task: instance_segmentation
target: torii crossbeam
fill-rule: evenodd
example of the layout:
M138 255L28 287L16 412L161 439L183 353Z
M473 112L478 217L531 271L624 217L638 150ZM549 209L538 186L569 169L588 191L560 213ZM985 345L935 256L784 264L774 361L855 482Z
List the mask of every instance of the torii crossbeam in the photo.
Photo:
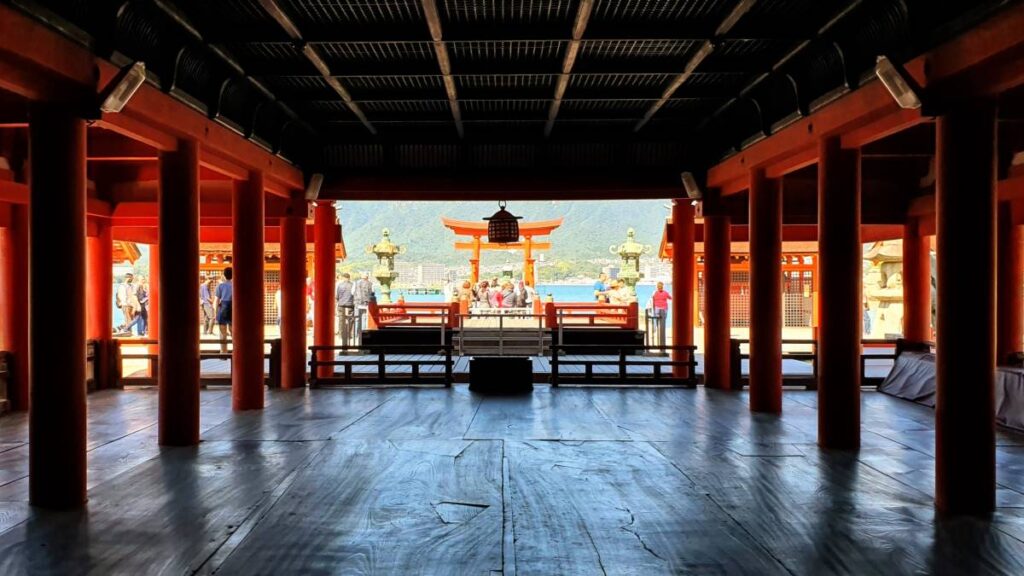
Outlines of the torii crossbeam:
M472 250L470 261L471 269L471 283L476 284L479 280L479 267L481 250L497 250L522 249L524 254L524 282L531 286L535 286L533 250L549 250L551 246L550 242L535 242L533 238L548 236L563 223L563 218L533 222L520 222L519 227L522 241L504 244L492 243L481 240L487 236L487 222L464 221L441 217L442 223L457 235L471 237L471 241L457 241L454 246L458 250Z

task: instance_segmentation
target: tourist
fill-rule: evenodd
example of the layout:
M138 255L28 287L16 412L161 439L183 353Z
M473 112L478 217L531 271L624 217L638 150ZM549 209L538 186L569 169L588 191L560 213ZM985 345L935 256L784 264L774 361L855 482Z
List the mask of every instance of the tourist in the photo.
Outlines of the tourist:
M136 298L138 302L138 315L139 321L136 326L137 335L141 337L146 335L148 330L148 314L149 292L147 283L145 277L140 276L136 290Z
M654 316L657 324L657 328L660 333L664 333L664 329L666 325L666 321L668 314L668 302L673 297L664 288L664 282L657 282L656 289L651 298L652 300Z
M373 295L373 287L369 279L369 273L356 273L353 289L353 298L355 309L355 331L359 337L363 329L363 319L368 310L369 303Z
M350 274L346 272L341 275L341 280L336 286L335 295L338 317L338 333L341 337L343 346L348 346L353 333L353 320L354 302L353 285Z
M232 267L226 267L223 272L223 276L224 280L217 287L215 293L215 308L217 312L217 322L220 334L220 349L222 354L228 353L227 344L227 339L231 332L232 316L233 289L232 282Z
M500 297L499 307L505 309L514 308L517 302L513 283L507 280L502 286Z
M457 301L472 301L473 297L473 293L470 282L466 280L457 288L456 295Z
M522 281L520 283L521 290L523 294L523 307L532 308L533 304L537 297L537 293L533 286L532 286Z
M488 307L497 309L501 309L502 299L501 293L502 289L495 278L494 283L489 286L487 291Z
M202 326L204 335L213 335L213 328L216 322L216 316L214 312L213 301L213 294L216 287L216 278L212 277L204 278L200 288L200 303L203 323Z
M124 317L123 323L119 326L117 331L120 333L131 330L136 311L138 308L134 283L134 275L131 273L126 273L122 283L118 285L115 296L115 304L121 310Z
M489 297L490 293L488 281L484 280L479 285L477 291L477 301L480 308L490 308L490 299Z
M863 303L863 332L866 337L870 337L871 333L871 324L872 322L870 308L868 302L865 300Z
M627 304L630 297L629 290L621 280L613 280L610 288L607 292L608 299L610 304L619 306Z
M607 273L601 272L598 277L598 280L594 284L594 296L596 301L601 301L601 295L607 296L607 292L609 289Z

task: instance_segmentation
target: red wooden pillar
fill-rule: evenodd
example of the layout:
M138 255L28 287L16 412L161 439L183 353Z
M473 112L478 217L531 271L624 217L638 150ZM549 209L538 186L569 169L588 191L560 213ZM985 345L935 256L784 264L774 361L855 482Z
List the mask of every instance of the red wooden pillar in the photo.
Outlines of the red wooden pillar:
M931 328L931 266L930 245L928 237L919 233L919 222L915 220L905 224L903 240L903 282L904 310L903 331L905 339L919 342L930 341L932 337Z
M304 387L306 370L306 318L305 295L306 259L306 202L299 198L291 201L287 209L287 215L281 218L281 296L282 388L288 389Z
M84 287L86 283L86 127L84 121L71 115L66 106L36 105L32 110L30 120L31 195L30 238L29 293L40 297L30 298L30 363L31 383L29 485L31 504L48 508L80 507L86 500L86 303ZM54 287L65 287L58 297L51 297Z
M113 244L110 223L105 219L97 219L95 226L95 234L87 237L87 280L86 289L87 311L87 339L108 340L112 337L112 299L113 295L112 258Z
M673 282L672 307L672 342L674 346L692 346L694 341L693 304L695 267L694 248L694 211L689 199L675 199L672 209L672 223L673 267L672 278ZM690 374L686 366L673 366L674 377L685 377ZM692 357L688 351L676 350L671 356L676 360L687 360Z
M233 256L232 365L232 386L233 406L235 410L263 409L264 403L264 189L262 172L251 172L248 181L235 183L232 204L233 226Z
M0 262L3 268L0 280L0 325L0 338L3 342L1 348L13 354L13 379L8 386L8 399L12 410L25 411L29 409L29 384L30 380L29 337L29 207L25 205L11 205L11 225L2 231L0 238Z
M749 196L750 276L750 308L752 312L750 320L750 409L756 412L780 413L782 409L781 395L782 375L781 347L782 321L781 235L782 223L782 200L781 181L773 181L766 178L763 169L753 169L751 173Z
M334 228L336 216L333 202L324 202L320 201L315 209L314 216L314 264L315 268L314 291L314 346L329 346L334 344L334 300L335 278L335 239ZM318 377L327 378L333 376L333 366L320 366L317 371ZM319 351L316 358L321 361L332 361L333 355L332 351Z
M818 368L818 444L825 448L840 449L858 449L860 444L860 362L863 312L862 299L863 252L860 229L861 213L860 166L859 150L842 150L838 136L819 142L818 189L819 294L823 312L819 317Z
M714 205L715 199L706 199L704 205L704 252L705 256L704 277L705 296L704 355L704 384L708 387L728 390L731 386L730 353L731 323L731 218L718 207Z
M997 278L997 365L1006 363L1009 355L1024 350L1022 339L1022 328L1024 328L1024 317L1022 309L1022 289L1024 289L1024 259L1022 259L1022 243L1024 236L1020 226L1014 223L1012 202L1003 202L998 205L998 248L999 252Z
M988 514L995 509L995 437L994 408L996 256L996 126L995 105L973 102L955 106L937 121L936 186L937 223L936 502L940 514ZM964 271L964 255L969 255L971 265L970 274ZM966 314L964 308L969 302L971 311Z
M113 293L112 260L113 242L109 220L99 217L93 224L94 234L87 238L87 273L86 296L87 303L86 320L86 336L88 340L95 340L98 344L94 361L94 377L97 388L105 388L109 386L109 350L111 345L113 329L112 322L112 303Z
M197 304L199 277L199 154L197 141L179 141L178 151L162 153L160 157L159 216L159 245L150 246L150 279L149 336L158 339L160 357L158 379L159 411L158 428L159 444L171 446L197 445L200 438L200 414L199 309ZM157 304L158 293L163 296L163 301Z

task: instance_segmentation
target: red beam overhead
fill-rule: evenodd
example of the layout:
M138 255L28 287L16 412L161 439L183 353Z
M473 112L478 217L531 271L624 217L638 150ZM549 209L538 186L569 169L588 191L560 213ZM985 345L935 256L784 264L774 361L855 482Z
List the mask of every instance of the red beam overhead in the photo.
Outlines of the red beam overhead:
M864 243L899 239L903 237L904 226L889 224L861 224L861 238ZM816 242L818 238L816 224L785 224L782 229L782 242ZM669 220L664 228L659 257L665 259L672 258L672 245L670 241L672 224ZM733 224L731 228L731 242L749 242L749 225ZM695 241L699 244L704 242L704 222L697 222L695 229ZM698 252L702 251L703 247L698 247Z
M302 190L304 186L302 173L299 169L185 105L147 82L139 89L121 113L104 115L100 125L164 151L175 150L177 138L198 140L203 146L201 157L212 153L211 158L203 161L210 165L216 165L221 170L234 172L237 166L264 172L269 182L266 188L275 194ZM65 101L95 96L98 87L104 86L119 72L119 68L104 60L96 58L84 47L62 37L59 33L7 6L0 6L0 88L34 100Z
M96 74L93 55L83 48L55 32L49 30L12 8L0 5L0 88L31 100L65 101L95 92Z
M135 242L145 244L154 244L158 242L157 227L145 225L139 226L129 226L119 225L114 221L112 228L114 240ZM200 239L201 243L231 243L233 238L231 225L208 226L203 224L201 218ZM269 244L280 242L280 229L277 222L272 226L266 226L264 234L265 242ZM305 228L306 243L313 243L313 224L307 224ZM335 231L335 241L340 244L342 240L341 229L338 225Z
M180 138L194 138L202 143L203 149L200 154L201 164L208 166L215 166L224 171L237 172L238 165L249 169L263 171L268 181L264 186L278 194L282 189L296 191L305 188L301 171L284 160L275 156L227 128L201 115L149 84L143 84L119 115L138 120L156 129ZM106 85L120 70L108 62L97 60L100 73L100 85Z
M899 130L931 119L920 116L920 111L907 111L900 109L880 82L872 81L855 91L723 161L709 170L707 181L708 187L721 187L723 195L734 194L744 189L730 185L743 177L750 169L788 162L790 157L806 153L807 148L823 136L842 135L844 146L858 146L893 133ZM1024 4L1019 4L1009 8L998 16L982 23L962 35L907 63L905 67L920 85L935 87L930 96L942 96L943 91L962 96L965 91L983 95L999 92L1024 84L1024 68L1019 65L1024 53Z

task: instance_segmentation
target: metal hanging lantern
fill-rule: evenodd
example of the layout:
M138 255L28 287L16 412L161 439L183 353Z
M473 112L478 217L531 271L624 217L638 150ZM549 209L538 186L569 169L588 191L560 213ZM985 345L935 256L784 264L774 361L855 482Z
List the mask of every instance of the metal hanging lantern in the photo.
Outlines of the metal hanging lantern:
M518 242L520 236L518 220L522 218L521 216L515 216L505 210L506 202L502 201L498 203L500 210L490 217L483 219L488 221L488 242L501 244Z

